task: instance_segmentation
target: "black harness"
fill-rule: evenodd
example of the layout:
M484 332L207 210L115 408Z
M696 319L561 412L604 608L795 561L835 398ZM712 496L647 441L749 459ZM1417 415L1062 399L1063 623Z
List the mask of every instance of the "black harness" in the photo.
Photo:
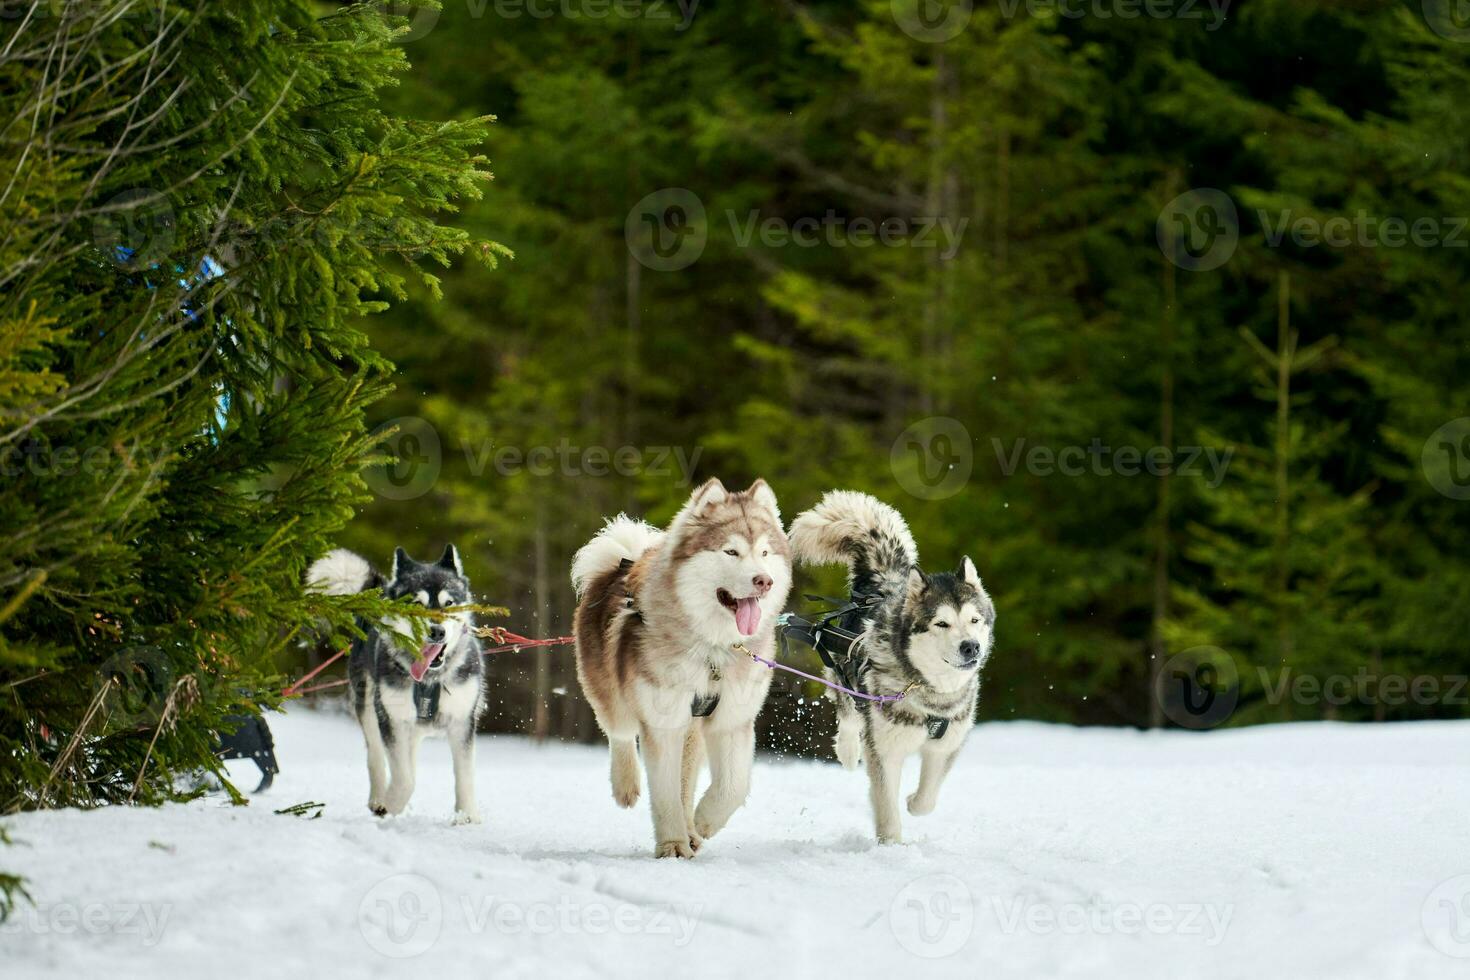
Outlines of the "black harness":
M261 781L254 792L262 792L273 784L274 775L280 771L275 755L272 735L263 717L255 715L232 715L225 719L226 724L236 724L235 729L231 734L218 734L219 743L216 753L220 759L251 759L261 771Z
M776 632L780 654L785 660L788 650L788 637L793 637L815 650L825 666L833 671L843 685L853 690L867 693L861 679L869 661L854 651L862 635L863 614L880 600L875 596L865 596L855 593L853 598L824 614L814 622L789 613L780 616ZM929 739L941 739L947 732L951 719L930 715L925 723ZM822 596L806 595L807 600L817 602L839 602Z
M417 721L421 723L432 724L437 717L438 713L440 696L442 687L438 681L428 683L420 682L413 682L412 695Z

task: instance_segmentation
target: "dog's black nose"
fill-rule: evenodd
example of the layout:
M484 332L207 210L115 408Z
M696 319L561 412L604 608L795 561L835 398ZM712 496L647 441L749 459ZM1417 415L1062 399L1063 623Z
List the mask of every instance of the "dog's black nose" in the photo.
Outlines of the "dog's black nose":
M965 663L969 663L978 659L980 655L980 646L978 642L973 640L966 640L961 643L959 649L962 658Z
M435 643L442 642L445 637L445 631L443 626L436 624L430 628L428 636L430 641Z

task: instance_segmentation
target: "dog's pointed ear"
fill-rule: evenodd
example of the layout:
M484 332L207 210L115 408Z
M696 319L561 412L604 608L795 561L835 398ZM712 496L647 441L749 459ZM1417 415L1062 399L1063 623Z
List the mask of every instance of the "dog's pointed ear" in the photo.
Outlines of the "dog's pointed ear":
M956 574L961 581L975 588L982 597L988 598L988 594L973 562L969 557L965 556L962 560Z
M906 591L906 607L918 603L929 586L928 576L915 565L910 571Z
M453 571L463 578L464 571L461 559L456 547L452 543L447 545L445 550L438 562L438 566Z
M717 478L711 478L693 492L690 499L689 506L690 513L698 515L722 503L728 498L729 494L721 481Z
M412 560L408 555L404 548L400 547L395 549L390 577L390 581L396 581L400 576L400 574Z
M775 519L777 524L782 524L778 505L775 494L764 479L758 478L743 494L763 508L768 510Z

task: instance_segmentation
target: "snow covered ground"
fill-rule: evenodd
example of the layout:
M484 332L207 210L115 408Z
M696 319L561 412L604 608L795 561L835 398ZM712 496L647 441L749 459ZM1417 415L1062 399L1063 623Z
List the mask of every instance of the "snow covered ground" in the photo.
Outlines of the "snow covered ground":
M302 710L271 720L284 770L272 791L239 809L214 798L158 810L33 813L7 821L20 846L0 849L0 865L28 876L37 903L0 928L0 976L221 976L650 977L889 976L1153 978L1466 977L1470 961L1470 722L1384 726L1298 725L1198 734L1063 728L1023 723L981 725L970 739L932 817L905 819L906 845L880 848L871 841L864 777L819 762L759 760L751 801L693 862L653 861L646 801L625 813L609 799L604 750L485 737L478 749L483 826L450 827L451 784L447 746L425 744L419 789L408 815L379 821L368 814L361 740L348 718ZM316 821L271 812L307 800L326 804Z

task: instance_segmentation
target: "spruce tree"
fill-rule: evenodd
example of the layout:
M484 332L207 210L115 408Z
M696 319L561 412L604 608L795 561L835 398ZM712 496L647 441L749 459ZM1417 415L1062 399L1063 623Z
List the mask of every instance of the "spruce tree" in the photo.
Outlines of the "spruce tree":
M382 95L404 71L403 22L366 3L324 10L303 0L234 0L230 3L123 0L107 4L26 3L0 27L0 600L0 809L158 802L177 796L182 772L220 769L213 746L228 717L279 702L281 652L322 619L343 631L377 600L330 601L303 593L301 576L366 497L360 470L373 448L363 411L390 388L391 366L369 344L361 322L415 287L435 291L434 268L465 252L493 262L501 248L445 223L445 216L483 193L487 118L431 123L386 112Z

